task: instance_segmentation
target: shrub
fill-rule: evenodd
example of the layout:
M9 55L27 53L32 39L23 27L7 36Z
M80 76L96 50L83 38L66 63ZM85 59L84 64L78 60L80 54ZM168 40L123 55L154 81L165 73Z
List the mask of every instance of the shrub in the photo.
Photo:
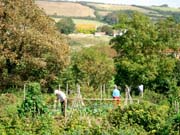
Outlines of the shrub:
M63 18L58 22L57 21L56 25L59 31L64 34L68 34L73 33L75 29L75 25L72 19L70 18Z
M160 130L160 125L165 122L165 118L168 116L166 114L167 110L164 110L164 113L162 113L162 109L161 108L161 112L158 107L160 107L159 106L147 104L148 103L143 103L145 104L134 104L126 107L122 109L120 107L114 110L109 114L108 119L109 121L114 127L119 128L126 129L130 127L135 127L136 131L134 132L139 133L145 132L144 133L144 134L149 133L156 133L159 128ZM140 128L137 128L138 127Z
M176 135L180 134L180 113L178 114L177 114L169 118L164 125L157 133L159 135L163 135L161 134L166 135L172 134L170 135Z
M27 86L27 92L26 97L22 104L20 105L22 106L18 106L18 112L19 116L23 116L32 115L30 116L40 115L45 113L49 110L47 110L47 106L45 106L45 102L44 104L43 100L41 96L40 85L39 83L29 83Z

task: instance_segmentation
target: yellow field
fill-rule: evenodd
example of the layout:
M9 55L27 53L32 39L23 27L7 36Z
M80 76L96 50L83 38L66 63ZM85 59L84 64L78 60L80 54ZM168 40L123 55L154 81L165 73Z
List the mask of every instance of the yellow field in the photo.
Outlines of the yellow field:
M65 16L82 17L95 17L94 12L94 10L86 6L84 6L78 3L68 2L56 2L40 1L36 1L36 4L46 12L46 14L51 15Z

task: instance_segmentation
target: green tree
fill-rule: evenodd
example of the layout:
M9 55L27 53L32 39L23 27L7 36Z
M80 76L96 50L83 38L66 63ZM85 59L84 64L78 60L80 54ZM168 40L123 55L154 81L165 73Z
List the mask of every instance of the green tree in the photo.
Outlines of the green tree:
M90 48L86 48L77 53L73 56L72 61L73 68L72 68L75 79L76 77L76 82L86 84L87 86L91 86L95 88L98 88L99 84L103 84L106 83L112 79L112 76L114 72L114 66L112 58L110 58L104 53L96 48L92 48L94 47Z
M134 13L130 16L124 15L120 18L121 22L115 26L116 29L120 29L123 33L123 36L118 36L111 40L112 47L117 51L117 56L115 59L115 63L117 71L116 82L122 84L122 85L127 84L130 86L135 86L141 83L145 83L147 88L152 82L155 90L159 84L157 78L158 78L167 82L172 80L173 75L172 74L173 70L175 66L175 59L172 57L167 55L165 51L169 48L174 50L178 47L179 35L177 34L172 34L176 31L178 31L176 26L172 20L168 20L163 24L162 22L155 24L146 16L142 14L138 13ZM163 87L159 87L159 89L163 90ZM165 90L169 90L169 86L168 88Z
M99 28L101 32L105 32L107 36L108 35L113 35L113 31L112 27L111 27L107 25L104 25Z
M4 87L19 86L23 85L23 81L36 81L40 82L45 85L46 85L53 80L55 80L59 71L63 69L68 63L69 48L64 37L62 37L56 29L54 21L47 16L42 10L40 10L33 0L1 0L0 3L1 8L0 13L0 67L0 87Z
M63 18L57 22L56 25L59 31L64 34L69 34L73 32L74 32L75 28L75 25L72 19L70 18Z
M104 17L103 21L104 21L109 24L111 25L116 24L117 24L118 20L118 16L116 12L112 12L114 13L110 13Z

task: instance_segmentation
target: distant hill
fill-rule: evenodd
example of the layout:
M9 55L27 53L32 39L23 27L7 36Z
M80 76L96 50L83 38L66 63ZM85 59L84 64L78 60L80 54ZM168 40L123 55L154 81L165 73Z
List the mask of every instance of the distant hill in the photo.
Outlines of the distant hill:
M90 8L87 6L85 6L79 3L67 2L60 2L44 1L36 1L36 3L40 8L44 9L45 12L49 15L59 16L76 17L89 17L93 18L95 17L94 12L95 12L94 9Z
M166 6L149 6L127 5L120 5L110 4L96 3L79 1L77 2L64 1L56 0L36 0L36 4L41 8L49 15L54 18L70 17L78 19L83 19L103 21L103 17L111 13L117 14L115 13L119 12L123 12L121 11L127 12L134 11L138 11L143 13L155 20L159 18L162 18L167 17L172 15L176 17L180 22L180 9L178 8L173 8Z

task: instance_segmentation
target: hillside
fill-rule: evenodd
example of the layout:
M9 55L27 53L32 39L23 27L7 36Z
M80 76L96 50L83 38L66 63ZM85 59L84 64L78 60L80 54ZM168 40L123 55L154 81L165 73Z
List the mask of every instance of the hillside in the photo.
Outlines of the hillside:
M53 16L51 15L60 16L77 17L90 17L94 18L95 17L94 13L94 9L90 8L86 6L84 6L79 3L63 2L58 2L42 1L36 1L36 3L40 8L45 9L43 10L47 13L46 14Z
M174 15L179 16L180 12L180 10L179 8L175 8L159 6L148 6L129 5L125 5L105 4L101 3L83 2L77 2L63 1L43 0L37 0L36 3L37 5L43 9L47 14L56 18L64 17L66 16L76 18L81 18L94 20L98 20L102 21L102 18L110 13L122 12L123 11L127 12L132 11L136 11L141 12L153 18L153 19L157 19L161 17L166 17L172 15Z

